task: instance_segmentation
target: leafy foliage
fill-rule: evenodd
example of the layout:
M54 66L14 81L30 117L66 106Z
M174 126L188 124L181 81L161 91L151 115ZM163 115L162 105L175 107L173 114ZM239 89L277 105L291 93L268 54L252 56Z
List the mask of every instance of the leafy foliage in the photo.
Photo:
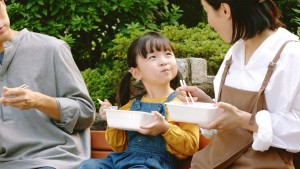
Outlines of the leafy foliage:
M296 17L291 20L295 22L299 25L298 26L300 26L300 1L298 1L298 3L297 8L293 9L293 11L298 15ZM299 27L298 28L299 31Z
M100 107L99 103L97 102L97 98L104 99L104 98L109 99L111 103L115 103L115 98L118 87L119 80L126 69L124 61L115 60L113 63L110 59L103 60L103 63L98 67L94 69L89 68L82 72L82 75L85 81L87 87L89 91L90 95L96 106L96 107Z
M216 74L222 60L226 53L229 48L229 45L225 44L218 34L212 30L209 26L201 23L198 27L188 28L183 25L177 26L162 26L162 29L158 31L161 33L169 39L170 39L175 50L174 52L177 58L197 57L206 59L208 62L208 73L212 75ZM124 60L126 59L126 52L128 48L130 43L137 37L151 30L140 29L135 30L131 30L130 34L125 34L119 33L113 41L116 44L108 50L108 54L115 58L120 58Z
M175 49L175 53L176 57L181 58L191 57L202 58L206 59L208 64L208 74L215 75L229 47L219 36L216 32L215 32L207 25L200 23L197 27L187 28L183 25L178 27L174 26L165 26L160 32L170 39Z
M50 0L46 1L42 0L27 0L25 1L11 0L6 2L8 6L8 12L10 16L11 23L13 29L19 30L25 27L30 30L55 36L61 38L71 45L74 57L78 65L81 70L90 67L95 67L95 63L102 57L101 53L105 52L113 45L111 41L118 32L126 31L127 27L131 22L138 23L142 27L155 30L159 29L159 25L163 23L171 25L178 25L177 20L181 17L182 12L177 5L169 4L168 0L106 0L83 0L79 1L69 0L59 0L61 1Z
M297 28L299 25L296 20L293 19L299 17L299 12L291 10L298 6L298 10L300 6L300 0L274 0L281 10L282 14L282 18L281 18L283 22L284 23L286 24L286 28L291 31L295 33L297 33Z
M13 29L19 30L25 27L33 31L49 34L64 40L71 45L73 55L78 66L82 71L86 68L95 68L99 60L103 57L102 53L105 53L114 45L112 41L117 33L129 33L128 29L132 28L156 30L160 30L162 25L174 25L179 26L178 21L181 17L183 12L178 5L174 5L174 3L185 6L185 2L178 2L175 0L86 0L77 1L71 0L62 0L58 1L52 0L28 0L24 1L14 0L6 1ZM299 23L299 11L300 0L275 0L283 12L283 21L287 24L287 28L296 34ZM192 11L185 11L185 13L197 13L197 18L200 18L201 22L205 22L206 18L205 14L199 1L191 1L193 8L188 9ZM284 12L286 9L295 9L288 12Z

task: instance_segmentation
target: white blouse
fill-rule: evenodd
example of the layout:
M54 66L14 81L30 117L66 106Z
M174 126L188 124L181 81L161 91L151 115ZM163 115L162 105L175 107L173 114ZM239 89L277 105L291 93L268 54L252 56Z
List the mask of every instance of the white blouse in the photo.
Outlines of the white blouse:
M254 141L252 145L253 149L260 151L268 150L270 146L285 149L292 152L296 152L300 151L300 42L290 42L284 48L269 82L265 90L266 101L268 110L259 111L256 116L256 121L259 127L258 132L253 134ZM295 35L283 28L279 28L276 32L265 40L254 53L246 65L244 65L245 44L243 40L240 40L233 45L226 55L224 60L215 78L214 83L215 96L217 100L221 77L224 70L225 61L232 55L232 59L233 61L226 77L225 85L240 89L251 91L257 91L260 89L263 80L267 71L268 65L274 57L283 43L288 40L294 40L299 41L299 38Z

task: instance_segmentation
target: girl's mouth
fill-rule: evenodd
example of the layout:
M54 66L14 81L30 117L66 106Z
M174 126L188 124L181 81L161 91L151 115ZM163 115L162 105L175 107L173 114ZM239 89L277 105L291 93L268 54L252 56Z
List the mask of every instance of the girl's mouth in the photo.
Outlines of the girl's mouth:
M162 72L168 72L169 70L170 69L166 69L162 70Z
M1 25L0 28L0 32L2 29L5 25Z

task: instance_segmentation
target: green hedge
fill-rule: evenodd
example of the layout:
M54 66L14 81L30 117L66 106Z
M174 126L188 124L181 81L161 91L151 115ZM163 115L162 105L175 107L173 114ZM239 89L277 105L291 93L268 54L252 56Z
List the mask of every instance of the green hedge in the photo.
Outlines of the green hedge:
M107 59L102 61L100 66L94 69L89 68L82 72L82 75L85 81L87 87L89 91L90 95L96 106L96 107L100 107L99 102L98 104L97 98L102 99L106 99L110 100L111 103L115 103L115 99L118 86L119 80L121 76L126 70L125 62L121 60L116 60L112 61L111 59Z
M208 74L215 75L223 58L229 48L229 45L224 43L224 41L220 38L218 34L211 29L209 25L199 24L199 26L191 28L188 28L183 25L177 26L163 26L159 32L161 33L169 39L170 39L175 50L174 52L177 58L185 58L192 57L203 58L208 61ZM127 35L121 34L117 34L115 39L112 41L116 44L112 48L108 50L108 55L114 58L117 58L122 60L126 60L126 52L129 44L138 36L150 30L136 30Z
M111 41L117 33L125 31L132 22L137 23L146 28L155 30L163 23L171 25L178 25L177 21L182 15L182 10L177 6L168 2L168 0L99 0L81 0L77 1L71 0L28 0L24 1L16 0L7 0L8 11L13 29L19 30L25 27L32 31L48 34L64 40L72 47L72 52L78 67L82 70L90 67L94 67L100 57L102 52L106 52L113 45Z

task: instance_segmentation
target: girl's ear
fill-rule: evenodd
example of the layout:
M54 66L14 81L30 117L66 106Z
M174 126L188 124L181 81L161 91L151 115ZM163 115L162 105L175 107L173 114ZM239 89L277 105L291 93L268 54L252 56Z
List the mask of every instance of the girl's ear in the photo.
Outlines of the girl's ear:
M134 68L132 67L131 66L130 71L132 75L136 80L140 80L141 78L139 73L138 68Z
M231 11L230 6L226 3L221 3L221 9L223 12L224 16L228 19L232 18L231 17Z

